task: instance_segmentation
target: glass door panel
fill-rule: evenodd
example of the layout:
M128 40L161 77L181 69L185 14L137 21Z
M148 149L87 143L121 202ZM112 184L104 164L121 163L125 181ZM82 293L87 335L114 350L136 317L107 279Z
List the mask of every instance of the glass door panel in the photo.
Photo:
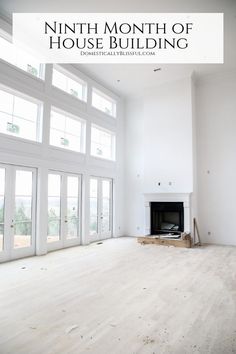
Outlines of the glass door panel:
M78 237L79 235L79 202L80 198L79 189L79 178L76 176L67 176L67 204L66 209L67 207L65 219L66 225L66 239L73 239Z
M48 178L48 233L47 240L49 249L58 249L66 246L78 244L80 240L80 213L81 191L81 176L62 172L57 172L53 173L49 173Z
M112 233L112 180L110 179L98 177L91 177L90 180L90 237L93 242L97 240L106 238L111 237Z
M94 178L91 178L90 181L90 235L97 235L98 233L98 179Z
M0 252L3 251L4 247L4 222L5 200L5 168L0 168Z
M108 180L102 180L102 191L101 210L101 230L102 234L108 234L110 231L111 233L111 182Z
M32 190L33 182L33 175L32 171L20 170L16 170L15 179L15 201L14 218L11 227L14 228L14 248L19 248L30 247L32 243L32 202L33 188Z
M35 242L36 218L35 214L36 208L36 169L20 166L2 164L0 167L0 261L11 260L28 256L31 256L35 254Z
M48 177L48 225L47 242L55 242L60 240L61 234L61 175L57 174L49 174Z

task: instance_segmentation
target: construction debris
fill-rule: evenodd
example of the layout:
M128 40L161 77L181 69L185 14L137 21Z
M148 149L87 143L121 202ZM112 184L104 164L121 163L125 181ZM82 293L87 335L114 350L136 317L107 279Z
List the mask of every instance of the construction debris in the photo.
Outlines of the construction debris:
M137 242L143 245L148 244L153 244L160 245L171 246L187 248L191 248L191 238L190 234L182 233L180 238L176 239L161 238L160 235L153 235L142 237L138 237Z
M65 332L67 335L79 327L77 326L79 325L75 324L73 325L72 325L65 330Z

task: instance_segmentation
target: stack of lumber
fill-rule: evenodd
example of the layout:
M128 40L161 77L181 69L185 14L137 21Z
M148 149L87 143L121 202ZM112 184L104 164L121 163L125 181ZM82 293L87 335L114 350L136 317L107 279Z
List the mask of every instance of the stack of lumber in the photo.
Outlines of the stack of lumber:
M162 245L179 247L186 248L191 248L191 236L190 234L182 233L180 238L175 238L177 239L171 238L162 238L163 235L153 235L142 237L138 237L137 239L138 243L143 244L141 245L150 244Z

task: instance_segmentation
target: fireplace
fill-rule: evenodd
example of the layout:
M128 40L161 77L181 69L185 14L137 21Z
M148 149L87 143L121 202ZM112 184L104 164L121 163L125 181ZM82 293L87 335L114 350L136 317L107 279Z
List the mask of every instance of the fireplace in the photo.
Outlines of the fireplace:
M184 231L184 207L183 202L150 202L151 210L150 214L151 220L151 231L150 229L152 235L161 234L168 234L170 233L174 235L179 234Z
M151 208L156 202L156 206L160 203L166 206L168 202L171 205L178 204L178 206L180 202L180 208L182 209L181 213L182 215L180 224L180 228L178 231L187 233L191 233L191 193L144 193L144 202L145 224L144 235L148 236L152 234L153 231L151 225L152 217ZM176 211L179 212L179 210ZM166 216L169 214L165 215Z

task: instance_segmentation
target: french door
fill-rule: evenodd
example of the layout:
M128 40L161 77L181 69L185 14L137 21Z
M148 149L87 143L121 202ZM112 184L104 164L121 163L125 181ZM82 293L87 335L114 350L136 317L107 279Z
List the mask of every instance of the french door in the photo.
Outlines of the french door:
M112 214L113 209L112 202L112 179L97 177L91 177L90 180L90 241L96 241L112 237L112 221L113 217Z
M35 253L35 228L36 194L36 169L11 165L0 164L0 169L0 261L4 261L34 255Z
M47 242L49 250L57 249L80 243L81 227L81 176L79 175L54 171L49 173L48 178L48 221Z

